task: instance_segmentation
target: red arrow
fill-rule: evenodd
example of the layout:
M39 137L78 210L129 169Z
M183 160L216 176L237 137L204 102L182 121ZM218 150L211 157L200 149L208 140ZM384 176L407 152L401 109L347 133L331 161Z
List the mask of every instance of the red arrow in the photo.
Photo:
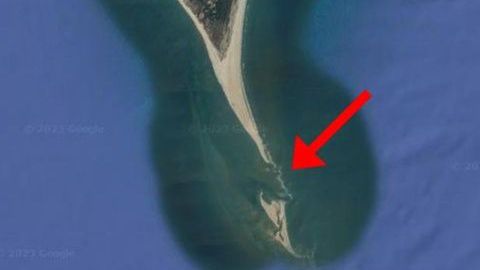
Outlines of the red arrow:
M325 161L318 157L316 153L321 148L351 119L372 96L368 90L364 90L325 130L308 146L298 135L295 137L293 154L292 165L292 170L296 170L320 167L326 166Z

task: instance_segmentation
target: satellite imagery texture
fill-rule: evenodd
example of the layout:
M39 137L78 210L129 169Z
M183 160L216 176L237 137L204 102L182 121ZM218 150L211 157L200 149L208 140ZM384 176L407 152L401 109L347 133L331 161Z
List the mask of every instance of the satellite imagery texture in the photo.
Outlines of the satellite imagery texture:
M41 269L290 270L310 269L337 270L480 270L480 211L480 108L473 103L480 99L480 59L480 2L471 0L447 1L253 0L0 0L0 148L0 269Z

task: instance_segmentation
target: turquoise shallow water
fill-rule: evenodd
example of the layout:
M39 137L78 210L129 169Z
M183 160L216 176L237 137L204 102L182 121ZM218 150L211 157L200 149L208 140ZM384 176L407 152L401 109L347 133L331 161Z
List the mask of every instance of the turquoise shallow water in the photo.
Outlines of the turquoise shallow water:
M258 197L262 191L269 198L285 198L286 194L278 184L268 165L263 162L253 141L243 129L229 105L215 77L203 44L191 21L176 1L141 1L103 0L104 3L127 36L141 53L150 70L151 79L156 86L155 110L151 134L152 156L159 175L159 194L164 212L179 243L201 267L209 269L254 269L278 259L296 262L285 250L272 240L273 226L260 205ZM312 1L277 1L253 1L248 6L243 55L247 93L255 118L274 160L279 164L286 185L293 198L287 205L287 217L292 245L301 254L308 254L311 258L307 260L299 260L301 264L325 264L345 254L355 243L365 226L374 203L375 185L375 172L366 131L360 117L356 118L322 150L322 155L330 165L327 169L293 172L289 168L293 138L298 133L307 141L311 140L351 101L345 88L312 65L307 53L301 49L301 35Z

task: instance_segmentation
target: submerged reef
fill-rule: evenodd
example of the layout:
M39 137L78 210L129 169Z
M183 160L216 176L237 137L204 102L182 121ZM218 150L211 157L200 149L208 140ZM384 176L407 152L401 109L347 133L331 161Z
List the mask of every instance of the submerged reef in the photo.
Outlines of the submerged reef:
M324 265L347 254L356 243L364 230L375 203L375 166L366 128L360 115L356 117L321 151L329 166L320 170L290 171L293 139L298 133L307 141L312 140L350 101L349 91L313 64L302 46L302 35L313 0L156 0L142 1L120 0L100 0L144 59L155 87L155 105L151 133L152 162L158 172L160 206L179 244L202 269L257 269L278 259L301 265Z

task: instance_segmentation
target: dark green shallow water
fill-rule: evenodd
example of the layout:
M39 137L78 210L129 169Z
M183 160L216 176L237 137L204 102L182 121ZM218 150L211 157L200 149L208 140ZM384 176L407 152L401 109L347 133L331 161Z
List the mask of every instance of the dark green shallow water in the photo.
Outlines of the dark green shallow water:
M286 186L293 198L287 205L288 226L293 247L300 253L314 255L308 260L293 259L271 239L272 225L259 204L258 195L262 192L272 198L284 197L285 193L278 185L268 167L262 160L254 143L241 126L230 107L215 77L204 46L194 26L176 0L101 0L135 47L142 53L156 90L156 108L151 130L152 157L159 174L159 196L164 213L179 244L203 269L256 269L275 260L283 260L302 265L325 264L347 254L359 239L373 209L375 196L375 168L365 127L360 117L356 117L321 151L329 166L323 169L293 172L289 169L293 138L298 133L307 141L312 140L351 100L347 90L312 64L307 53L301 49L301 33L307 28L304 24L314 1L260 0L250 1L247 12L243 54L247 94L259 127L275 161L281 166Z

